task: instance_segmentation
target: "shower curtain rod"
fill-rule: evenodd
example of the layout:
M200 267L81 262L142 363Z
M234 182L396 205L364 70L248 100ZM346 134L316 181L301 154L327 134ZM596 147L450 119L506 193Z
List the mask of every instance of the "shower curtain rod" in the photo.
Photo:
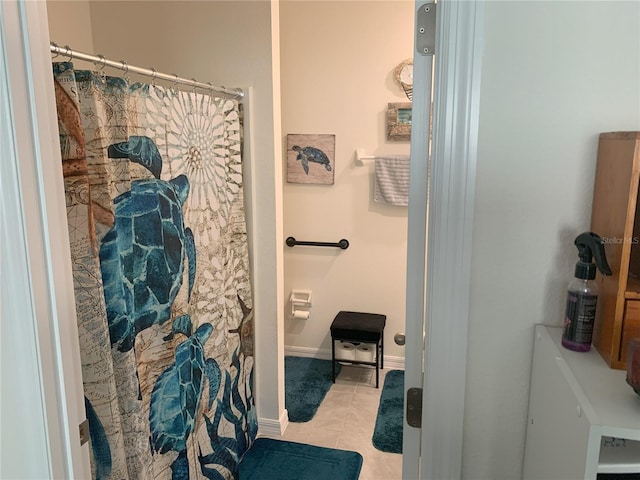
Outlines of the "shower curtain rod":
M130 72L151 77L155 80L159 79L182 84L189 85L195 88L210 90L228 97L239 99L244 98L244 90L236 88L227 88L223 86L214 86L209 83L205 83L199 82L194 79L188 79L179 77L175 74L167 74L158 72L154 69L148 69L135 66L129 65L123 60L118 62L107 59L101 55L93 55L74 50L68 46L60 47L55 42L51 42L50 47L50 52L69 57L71 61L74 58L95 63L103 68L107 66L125 71L125 74Z

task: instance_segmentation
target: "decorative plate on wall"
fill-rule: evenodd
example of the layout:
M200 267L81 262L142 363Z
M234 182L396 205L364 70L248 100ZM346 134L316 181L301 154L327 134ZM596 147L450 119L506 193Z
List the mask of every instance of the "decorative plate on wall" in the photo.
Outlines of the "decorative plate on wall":
M287 134L287 183L294 183L323 184L330 185L334 184L335 148L335 134Z
M410 101L412 100L413 86L413 59L407 59L399 64L394 70L394 77L397 83L401 85L407 97Z

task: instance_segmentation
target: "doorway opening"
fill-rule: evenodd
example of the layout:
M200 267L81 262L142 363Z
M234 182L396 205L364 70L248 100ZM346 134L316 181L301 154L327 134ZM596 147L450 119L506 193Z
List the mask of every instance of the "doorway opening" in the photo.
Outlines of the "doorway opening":
M394 343L394 335L405 331L407 234L408 207L375 201L375 157L406 157L407 167L410 144L408 136L389 136L387 117L391 108L401 113L401 120L407 121L406 109L396 108L411 101L397 77L396 69L413 57L414 2L284 2L280 4L280 47L283 156L283 205L284 237L292 236L299 240L336 241L341 238L349 239L349 249L296 246L284 249L284 356L323 359L331 379L332 344L330 326L340 310L385 315L383 367L377 389L375 367L344 363L310 422L289 422L283 439L360 452L364 458L362 477L401 478L402 454L377 449L373 439L381 397L389 372L404 370L404 348ZM335 147L332 166L333 182L328 184L300 182L293 169L303 170L298 152L289 148L289 137L294 136L333 135ZM291 315L290 293L297 290L312 291L312 301L307 319ZM360 344L336 341L337 358L355 358ZM332 35L313 36L305 32L311 22ZM308 162L309 173L327 174L321 164ZM288 365L285 359L285 391Z

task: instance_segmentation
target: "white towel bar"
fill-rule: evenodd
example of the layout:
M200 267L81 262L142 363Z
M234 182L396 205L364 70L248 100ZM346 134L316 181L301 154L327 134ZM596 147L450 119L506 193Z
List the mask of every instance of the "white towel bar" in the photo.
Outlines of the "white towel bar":
M364 149L358 148L357 148L355 152L355 165L360 166L364 166L368 164L373 160L375 160L376 157L372 155L365 155Z

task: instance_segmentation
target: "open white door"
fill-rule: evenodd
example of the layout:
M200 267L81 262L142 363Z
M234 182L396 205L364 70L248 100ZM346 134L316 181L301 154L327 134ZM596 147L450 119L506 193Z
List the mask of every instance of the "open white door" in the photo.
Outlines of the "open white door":
M423 391L423 373L426 277L429 157L430 147L429 134L430 110L432 93L433 51L429 51L425 54L416 54L417 40L414 44L414 52L410 176L410 186L408 216L406 314L405 367L405 407L403 426L403 479L418 479L420 470L421 446L421 431L409 417L408 412L417 412L421 409L420 400L421 396L414 393ZM416 1L416 7L414 32L423 31L422 36L428 37L427 43L435 43L436 8L435 3Z
M0 3L0 209L0 265L1 365L2 369L0 478L91 478L88 445L80 445L79 424L85 419L81 371L62 172L49 48L46 3L5 0Z
M410 389L421 390L421 427L409 426L405 409L403 439L403 479L452 479L461 478L468 311L475 180L476 146L479 106L480 69L482 49L483 1L440 0L437 5L416 0L413 98L408 241L405 376L405 399L420 397L410 393ZM433 72L433 142L429 146L429 113L431 102ZM429 38L435 25L435 56ZM411 407L420 411L420 404Z

